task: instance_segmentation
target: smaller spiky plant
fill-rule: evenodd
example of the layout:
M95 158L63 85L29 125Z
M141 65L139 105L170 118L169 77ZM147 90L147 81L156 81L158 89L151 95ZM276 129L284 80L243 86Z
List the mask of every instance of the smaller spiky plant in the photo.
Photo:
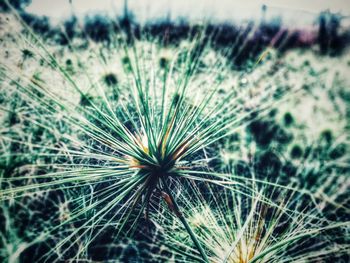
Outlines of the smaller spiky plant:
M292 187L252 179L250 186L237 184L234 188L225 188L219 192L212 186L207 187L210 197L203 195L203 191L192 191L192 201L188 202L188 197L182 195L179 201L186 208L184 216L186 217L208 257L210 262L227 262L236 263L259 262L298 262L321 261L325 259L338 258L346 255L349 245L346 236L349 230L349 222L339 221L329 221L323 216L321 211L314 205L312 200ZM191 247L186 245L186 240L177 222L165 216L163 225L165 226L164 231L170 237L167 244L172 250L177 251L178 261L201 261L201 258L197 256ZM338 230L344 234L338 236L334 236L333 230Z

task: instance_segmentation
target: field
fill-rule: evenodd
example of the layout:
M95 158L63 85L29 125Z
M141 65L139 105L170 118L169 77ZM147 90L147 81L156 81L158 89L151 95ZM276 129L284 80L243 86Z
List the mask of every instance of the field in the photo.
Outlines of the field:
M350 51L346 45L340 53L321 50L323 41L302 46L280 41L279 47L270 45L258 46L252 39L233 42L221 47L216 34L208 34L210 25L192 25L186 35L168 34L174 38L159 37L148 27L130 30L130 24L118 24L123 30L95 31L96 21L83 33L76 28L72 31L62 30L61 34L47 30L44 35L42 24L29 23L29 18L14 11L0 13L0 261L5 262L261 262L350 262L349 228L350 224L349 178Z

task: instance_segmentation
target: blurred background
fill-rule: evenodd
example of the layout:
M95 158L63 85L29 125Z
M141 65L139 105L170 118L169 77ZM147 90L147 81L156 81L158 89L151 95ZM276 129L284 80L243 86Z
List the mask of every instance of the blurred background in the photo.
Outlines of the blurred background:
M62 45L67 45L72 38L88 38L96 42L110 41L111 32L117 33L122 31L127 34L129 39L145 36L162 39L163 44L177 44L205 27L206 36L214 36L211 41L215 50L231 48L233 44L237 48L225 54L230 59L230 53L235 56L231 61L234 66L238 68L246 64L247 59L254 60L267 48L273 48L282 53L293 48L315 49L324 55L334 56L342 54L350 42L350 2L346 0L326 1L328 0L306 1L297 0L287 1L268 0L264 1L254 0L250 1L208 0L204 1L184 0L175 1L171 0L158 1L144 0L122 0L118 1L108 0L59 0L55 1L37 0L9 0L12 6L18 10L23 20L32 27L34 31ZM8 7L4 1L0 6L5 12ZM240 55L236 56L238 47Z
M231 21L235 22L252 19L257 20L263 15L268 19L278 16L282 17L284 22L296 25L305 25L312 24L315 20L320 12L328 10L331 12L346 16L350 15L350 3L346 0L334 0L336 1L322 0L307 1L299 0L290 1L270 0L257 0L243 1L221 0L220 1L210 0L199 1L193 0L163 0L159 1L145 0L121 0L117 1L113 0L59 0L55 1L39 0L34 0L27 6L26 11L34 14L47 16L54 19L59 19L66 18L71 15L73 10L75 15L83 16L88 14L102 11L110 15L120 15L124 12L124 7L127 6L129 12L133 13L139 22L144 22L151 19L161 19L167 18L174 19L185 18L190 20L207 19L214 21L226 22Z

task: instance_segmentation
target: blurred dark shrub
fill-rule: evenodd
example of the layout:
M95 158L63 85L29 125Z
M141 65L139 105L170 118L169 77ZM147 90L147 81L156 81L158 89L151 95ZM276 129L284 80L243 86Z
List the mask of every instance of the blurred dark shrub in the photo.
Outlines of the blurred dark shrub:
M113 28L112 25L112 21L108 18L104 16L100 15L97 15L93 16L89 16L85 17L84 26L84 31L89 38L96 42L108 42L111 40L110 35L111 37L111 32Z
M18 10L21 10L27 6L31 3L31 0L8 0L8 3L14 8ZM11 9L10 8L6 2L5 0L1 0L0 3L0 12L7 12Z

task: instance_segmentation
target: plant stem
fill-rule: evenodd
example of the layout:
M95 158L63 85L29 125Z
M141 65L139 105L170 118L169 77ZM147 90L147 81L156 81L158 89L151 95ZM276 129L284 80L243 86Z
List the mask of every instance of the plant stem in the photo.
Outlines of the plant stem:
M172 195L170 190L165 181L166 180L162 180L164 187L165 192L168 194L173 204L174 211L176 215L180 220L186 229L192 240L200 253L202 257L205 262L209 262L208 258L204 251L204 250L199 242L191 228L184 217L180 211L179 207L176 202L173 196Z

